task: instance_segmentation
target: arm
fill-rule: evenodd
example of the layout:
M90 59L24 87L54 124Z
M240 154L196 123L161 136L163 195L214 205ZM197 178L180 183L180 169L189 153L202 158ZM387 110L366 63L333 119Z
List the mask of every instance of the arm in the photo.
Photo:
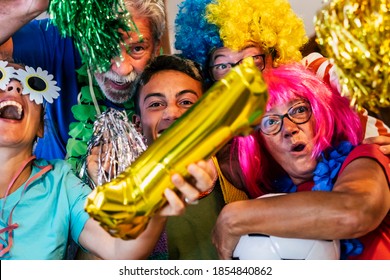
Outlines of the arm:
M9 39L11 35L24 25L42 13L45 12L49 5L50 0L2 0L0 3L0 9L1 13L0 22L0 44L2 44Z
M88 220L80 236L79 241L82 246L90 252L99 257L105 259L146 259L151 253L165 225L166 218L162 217L153 217L147 228L137 239L125 241L119 238L111 237L95 220L91 219Z
M97 256L104 259L145 259L151 254L164 228L166 220L166 216L175 216L183 214L185 209L185 205L182 199L173 191L167 188L164 194L168 201L168 205L162 209L159 213L152 218L144 232L137 238L133 240L124 240L113 237L102 228L95 220L89 219L79 237L79 243L86 249ZM190 201L194 201L198 198L200 191L208 190L213 182L214 170L208 163L201 161L197 163L189 165L188 170L191 175L196 179L196 188L186 181L178 174L172 175L172 181L183 196Z
M388 180L381 166L375 160L367 158L360 158L351 162L340 175L335 184L332 192L301 192L280 196L236 202L229 204L222 210L215 227L213 234L213 241L222 259L229 259L241 235L252 233L261 233L283 237L318 239L346 239L359 237L378 227L390 208L390 198Z

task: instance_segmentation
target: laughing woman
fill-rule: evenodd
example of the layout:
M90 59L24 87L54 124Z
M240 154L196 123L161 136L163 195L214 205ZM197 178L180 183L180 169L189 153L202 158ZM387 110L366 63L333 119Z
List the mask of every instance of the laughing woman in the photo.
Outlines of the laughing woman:
M184 211L184 203L173 191L166 189L165 195L169 203L153 218L145 231L136 239L127 241L113 237L84 211L85 200L91 189L72 173L71 167L64 161L60 160L47 161L35 158L32 154L35 140L43 135L44 124L43 119L44 110L43 101L51 103L58 95L59 90L52 76L45 71L0 60L0 158L1 164L0 191L0 259L65 259L68 239L71 238L84 249L103 259L144 259L148 257L159 238L166 221L166 215L178 215ZM200 194L197 190L187 185L183 187L177 186L187 198L194 199Z

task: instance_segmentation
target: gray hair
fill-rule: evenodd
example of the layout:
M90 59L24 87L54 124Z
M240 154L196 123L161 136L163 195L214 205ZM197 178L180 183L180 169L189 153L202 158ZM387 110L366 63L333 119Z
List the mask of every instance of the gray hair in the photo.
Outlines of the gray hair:
M152 28L152 32L153 38L156 43L160 42L164 32L165 32L166 21L165 12L165 5L163 0L124 0L124 3L127 9L131 9L134 13L131 15L138 17L144 17L148 19L150 24Z

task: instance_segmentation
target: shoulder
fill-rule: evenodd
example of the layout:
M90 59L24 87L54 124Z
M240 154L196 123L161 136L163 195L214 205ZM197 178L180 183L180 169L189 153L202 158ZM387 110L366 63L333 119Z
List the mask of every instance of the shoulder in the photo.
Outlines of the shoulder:
M339 174L341 174L346 167L353 161L357 159L364 158L368 158L373 160L377 162L382 168L389 182L390 176L390 160L389 156L386 155L382 153L379 149L380 146L376 144L361 144L354 148L351 152L347 157L342 166Z
M66 161L61 159L56 159L48 160L40 158L42 159L36 159L35 164L38 166L42 166L51 165L53 168L53 170L61 170L64 172L66 172L72 169L70 164Z
M382 153L379 149L380 146L376 144L362 144L355 147L348 156L344 164L347 164L353 160L357 158L366 157L378 160L379 161L388 163L389 161L389 157Z
M219 175L223 177L228 183L232 185L236 188L241 190L245 190L245 181L239 163L236 149L232 149L232 144L233 143L229 142L216 154L216 158L218 163Z
M59 159L53 160L52 160L39 159L35 161L35 165L39 168L49 165L51 166L51 169L49 173L49 179L55 182L72 182L72 185L85 185L87 186L76 174L69 163L67 161Z
M56 26L51 23L50 19L40 19L31 21L15 32L12 38L16 50L20 49L26 51L33 47L36 48L45 48L46 52L53 51L49 48L53 48L56 46L69 45L73 45L73 40L68 36L62 36L60 32Z
M43 33L48 32L57 32L57 28L53 25L51 24L49 19L37 19L31 21L22 27L17 31L15 33L12 37L19 37L22 35L20 34L25 35L28 33L30 34L29 38L30 37L32 32L35 33L39 32Z

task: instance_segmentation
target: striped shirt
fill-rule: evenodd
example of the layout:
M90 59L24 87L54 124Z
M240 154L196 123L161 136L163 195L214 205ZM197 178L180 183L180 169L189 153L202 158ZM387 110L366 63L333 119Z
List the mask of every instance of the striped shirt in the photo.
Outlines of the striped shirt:
M304 64L306 68L312 71L326 83L335 91L340 92L340 85L335 69L335 65L332 64L329 59L325 58L321 54L313 52L302 59L302 63ZM390 136L390 128L382 121L374 117L369 115L367 110L363 109L358 113L360 118L363 130L365 133L365 138L380 136Z

